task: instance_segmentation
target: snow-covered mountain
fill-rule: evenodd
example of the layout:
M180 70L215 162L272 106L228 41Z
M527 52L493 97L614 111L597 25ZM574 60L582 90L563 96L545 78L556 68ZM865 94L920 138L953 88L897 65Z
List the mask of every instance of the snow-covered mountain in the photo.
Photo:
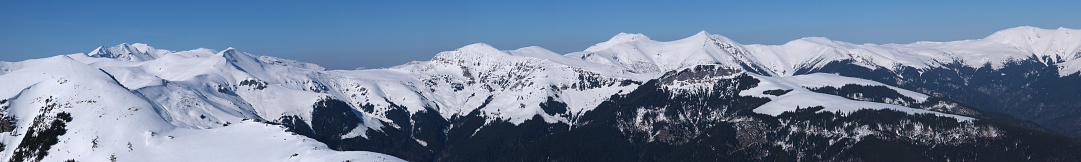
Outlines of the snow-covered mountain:
M655 41L641 34L630 34L622 33L605 42L599 43L581 52L572 53L567 56L601 64L616 65L642 72L651 72L666 71L699 64L720 64L732 67L746 66L753 70L762 70L765 74L777 76L788 76L800 74L800 70L819 68L831 62L850 60L861 66L895 68L904 66L918 68L940 67L945 64L958 62L971 67L980 67L988 63L997 68L1002 68L1008 61L1025 59L1034 56L1043 63L1060 65L1062 75L1077 73L1081 70L1073 65L1074 60L1081 57L1081 30L1062 28L1052 30L1026 26L1002 30L982 39L945 42L918 42L910 44L855 44L818 37L810 37L794 40L782 45L742 45L720 35L710 34L704 31L687 38L668 42Z
M4 118L3 153L8 161L60 161L72 159L91 161L220 161L318 161L341 160L376 161L399 161L400 159L377 153L358 151L335 151L314 140L287 132L280 126L239 119L243 113L227 117L238 118L230 123L213 125L217 129L206 129L195 125L209 122L185 122L200 119L194 112L213 107L200 105L196 102L183 109L159 102L142 91L127 88L137 86L147 87L149 81L132 82L132 75L116 71L111 73L68 56L57 56L15 63L23 65L0 76L3 109ZM194 115L179 120L172 116ZM158 81L159 86L167 85L166 81ZM91 58L84 56L76 58Z
M909 44L855 44L815 37L799 39L780 45L743 45L725 37L703 31L686 38L668 42L652 40L644 35L623 33L583 51L560 55L537 46L504 51L479 43L436 54L434 58L383 69L353 70L327 70L315 64L246 53L236 49L169 51L138 43L96 48L90 52L0 64L0 95L5 135L0 137L8 161L107 160L172 161L239 159L259 161L325 161L336 160L371 161L498 161L546 158L553 160L678 160L709 153L701 148L729 148L739 144L751 149L708 156L765 160L875 160L857 149L894 149L881 143L904 143L910 148L945 146L970 150L966 151L916 152L930 160L969 159L983 157L1054 159L1071 157L1071 151L1036 154L1032 151L1080 148L1074 140L1043 132L1041 128L1071 136L1081 136L1081 129L1067 125L1048 125L1053 121L1081 124L1081 114L1067 103L1040 100L1042 94L1064 91L1067 99L1081 98L1081 88L1047 89L1081 80L1081 40L1074 29L1045 29L1021 27L999 31L983 39L943 42L920 42ZM590 147L628 147L610 155L636 155L607 159L599 153L589 157ZM1023 98L996 94L1017 85L1023 88ZM1007 143L1026 147L1004 151L991 151ZM1035 112L1016 104L1043 104ZM611 146L579 146L575 142ZM1003 101L980 100L989 96Z

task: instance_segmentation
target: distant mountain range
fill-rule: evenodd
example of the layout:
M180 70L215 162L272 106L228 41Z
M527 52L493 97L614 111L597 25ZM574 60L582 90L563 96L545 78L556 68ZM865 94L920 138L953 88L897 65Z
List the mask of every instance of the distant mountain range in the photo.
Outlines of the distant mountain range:
M558 54L537 46L504 51L479 43L436 54L434 58L383 69L349 70L327 70L315 64L247 53L231 48L223 50L201 49L182 51L165 50L138 43L96 48L90 52L14 62L0 62L0 148L8 161L398 161L890 161L1075 161L1081 154L1081 86L1081 29L1018 27L997 32L983 39L905 44L855 44L816 37L803 38L780 45L744 45L720 35L701 32L686 38L667 42L655 41L644 35L623 33L580 52Z

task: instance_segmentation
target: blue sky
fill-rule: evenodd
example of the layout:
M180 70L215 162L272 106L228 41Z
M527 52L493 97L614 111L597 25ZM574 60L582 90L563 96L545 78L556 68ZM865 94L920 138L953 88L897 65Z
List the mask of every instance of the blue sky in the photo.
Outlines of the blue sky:
M944 41L981 38L999 30L1025 25L1046 28L1081 28L1081 3L1069 1L734 1L665 1L643 2L621 1L550 1L326 1L312 2L278 1L219 2L213 1L117 1L101 2L79 1L58 2L26 1L0 1L0 50L0 61L14 61L90 51L96 47L138 42L164 49L185 50L203 47L215 49L234 47L246 52L316 63L332 69L352 69L356 67L387 67L417 60L428 60L436 53L479 42L487 43L501 49L515 49L527 46L540 46L559 53L581 51L593 44L604 41L620 32L642 33L656 40L673 40L689 36L701 30L723 35L743 44L780 44L803 37L818 36L854 43L909 43L917 41Z

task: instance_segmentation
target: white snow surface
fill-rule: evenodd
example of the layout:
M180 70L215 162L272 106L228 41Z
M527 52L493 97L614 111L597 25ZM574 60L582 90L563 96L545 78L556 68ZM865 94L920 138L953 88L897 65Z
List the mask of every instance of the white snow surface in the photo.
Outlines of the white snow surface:
M951 117L963 121L970 121L974 118L963 116L907 107L898 105L854 100L839 96L814 92L808 89L828 86L835 87L840 87L847 84L866 85L878 85L887 86L880 83L862 79L846 77L833 74L816 73L812 74L782 77L773 77L757 75L751 75L760 80L757 86L742 92L738 95L770 98L771 101L753 110L754 112L769 115L776 116L786 112L794 111L798 108L804 108L818 106L822 106L826 108L818 112L827 111L839 113L850 113L862 109L889 109L914 114L932 114L947 117ZM915 99L919 102L925 101L927 97L926 95L894 87L886 86L892 89L896 90L901 94ZM764 94L764 91L777 89L784 90L793 90L783 95L779 96Z
M232 125L209 128L190 128L185 125L179 125L166 119L172 112L163 112L163 105L159 105L120 84L104 71L67 56L58 56L38 60L33 64L0 76L0 98L8 100L6 114L20 121L13 132L0 135L0 139L5 145L3 154L12 155L34 122L39 117L45 121L51 121L55 115L62 112L71 114L73 120L66 125L67 132L58 138L60 142L52 147L42 161L62 161L70 159L85 161L106 161L114 158L120 161L341 161L345 160L362 161L403 161L393 157L377 153L358 151L345 152L332 150L310 138L289 133L279 126L254 122L234 121Z
M814 74L810 74L782 77L775 77L773 78L783 80L790 83L794 83L802 87L809 88L833 87L838 88L851 84L869 86L884 86L894 90L900 94L916 100L916 102L923 102L930 96L916 92L900 88L869 80L842 76L836 74L822 73L812 73Z
M86 140L96 136L106 143L100 148L111 151L87 153L69 150L56 154L55 159L89 156L99 160L114 154L119 158L150 158L157 151L196 147L183 139L215 136L213 132L277 130L281 128L253 123L244 125L244 119L275 121L285 116L296 116L309 123L313 104L323 98L341 100L356 108L372 105L372 111L359 110L364 123L343 137L368 137L363 132L397 126L385 117L396 104L411 113L435 111L445 118L479 112L490 122L498 120L518 124L539 115L545 122L574 122L572 117L593 109L612 95L627 93L637 88L638 84L620 84L629 81L641 83L658 77L669 71L709 64L762 72L763 83L756 91L771 85L796 90L784 96L764 96L775 99L755 112L774 114L794 109L798 106L827 106L827 111L847 111L859 108L886 108L916 113L935 113L886 104L870 103L806 91L806 87L839 86L844 84L885 85L872 81L826 74L795 75L798 70L819 68L832 61L853 60L858 66L894 68L905 66L921 69L957 63L975 68L988 64L999 69L1008 61L1035 57L1047 64L1057 66L1062 76L1081 72L1081 31L1067 28L1043 29L1025 26L1003 30L982 39L941 42L919 42L908 44L855 44L816 37L803 38L780 45L743 45L725 37L703 31L686 38L672 41L656 41L642 34L623 33L579 52L560 54L535 46L511 50L500 50L483 43L471 44L452 51L440 52L430 60L413 62L389 68L361 70L329 70L314 64L266 56L253 55L231 48L220 51L205 48L183 51L163 50L139 43L96 48L90 52L16 62L0 62L0 99L10 99L8 115L30 121L39 113L71 112L75 118L58 149L85 149ZM304 150L265 150L275 155L260 158L278 158L277 153L300 152L300 156L323 155L330 157L386 157L367 152L336 152L305 142L306 138L276 134L268 134L248 139L230 141L245 143L280 135L284 148L313 148ZM568 113L550 115L539 107L550 99L568 104ZM49 96L58 97L55 102L72 102L71 107L47 112L37 112ZM10 154L21 136L0 136L8 148L4 152ZM928 96L895 87L890 87L905 95L922 101ZM134 149L146 152L137 154L119 145L132 142ZM234 150L200 149L227 153ZM157 138L171 135L176 138L163 140ZM28 125L22 124L17 130L25 131ZM281 158L267 161L283 161L295 158ZM229 122L236 126L222 126Z
M1027 26L1023 26L1000 31L982 39L966 40L946 42L919 42L908 44L855 44L818 37L810 37L794 40L781 45L742 45L720 35L709 34L704 31L687 38L666 42L652 40L641 34L630 34L622 33L605 42L599 43L583 51L567 54L570 57L596 63L623 67L639 73L647 73L672 70L696 64L720 64L738 68L741 64L762 68L772 75L789 76L796 74L797 70L808 68L819 68L833 61L853 60L859 65L869 67L897 68L902 65L917 68L937 67L951 63L958 62L971 67L981 67L988 63L994 68L1001 68L1009 61L1026 59L1034 56L1044 63L1059 65L1061 76L1081 72L1081 63L1074 61L1081 57L1081 30L1064 28L1052 29L1043 29Z
M139 43L97 48L86 54L73 54L68 57L102 70L113 76L125 88L138 92L166 112L165 118L172 124L192 128L211 128L222 123L247 118L275 120L283 116L310 114L309 104L325 97L342 100L356 107L372 104L376 110L363 113L366 120L387 121L383 115L393 105L403 106L411 113L433 110L446 118L478 111L492 119L519 123L538 114L549 122L568 122L570 118L545 114L538 106L549 98L569 104L570 114L578 114L591 109L611 95L633 90L637 85L578 88L582 76L592 76L597 80L615 82L629 80L641 82L658 77L665 72L702 64L713 64L762 72L771 76L793 76L798 70L818 68L832 61L853 60L861 66L895 68L902 66L926 68L957 62L974 67L990 64L997 69L1007 61L1035 57L1059 67L1061 76L1081 72L1081 61L1077 61L1081 40L1074 28L1042 29L1031 27L1017 27L997 32L983 39L942 42L919 42L908 44L855 44L818 37L811 37L795 40L782 45L743 45L725 37L703 31L686 38L667 42L653 40L642 34L620 33L608 41L597 44L583 51L561 55L536 46L504 51L480 43L437 54L431 61L420 61L385 69L327 71L318 65L266 56L251 55L232 48L221 51L206 49L175 51L158 49ZM28 60L21 62L0 62L0 74L12 72L41 60ZM926 97L909 91L891 87L906 95L918 99ZM210 120L191 120L186 116L205 115ZM367 124L367 128L378 129L383 126L377 122ZM258 82L260 85L238 85L244 81ZM479 108L488 98L492 99L486 107ZM236 94L220 93L217 89L223 89ZM860 81L870 86L880 84Z
M216 134L213 132L266 131L285 131L277 126L256 124L243 129L237 124L256 120L276 122L286 116L295 116L310 124L314 103L324 99L339 99L358 109L363 122L355 129L343 134L343 138L367 138L370 129L378 132L385 127L400 127L386 118L386 113L397 105L412 113L434 111L446 118L478 111L491 121L499 120L519 124L538 115L546 122L572 122L569 114L580 114L596 106L614 94L631 92L638 84L621 85L626 80L643 80L649 76L628 73L613 67L572 59L538 47L528 47L516 50L501 51L484 44L476 44L441 53L431 60L384 69L327 71L318 65L273 57L252 55L233 48L220 51L203 48L185 51L159 50L144 44L122 44L114 47L100 47L87 54L74 54L16 62L0 62L0 76L6 84L0 85L0 99L9 99L11 108L8 114L24 121L32 120L39 114L72 113L75 119L69 126L69 134L62 136L61 141L69 143L87 143L97 136L102 144L117 144L112 153L97 151L93 154L71 151L71 155L51 154L49 158L104 159L114 156L120 159L168 159L171 155L154 154L173 152L169 150L204 150L207 158L228 156L241 157L249 155L231 151L199 148L199 144L211 144L205 141L185 141L218 135L234 144L265 145L281 145L274 148L306 148L281 150L259 149L273 154L289 152L302 154L298 156L266 156L264 161L302 160L306 158L323 157L338 159L398 159L371 152L341 152L330 150L303 136L259 133L259 136L245 137ZM549 99L570 105L569 112L551 115L539 107ZM56 102L73 103L71 108L37 112L46 99ZM2 137L9 155L22 136ZM269 136L282 137L284 144L257 140ZM53 148L64 149L84 147L62 143ZM148 133L156 137L175 136L170 140L151 140ZM96 125L114 126L121 131L104 128L98 129ZM31 122L20 122L21 131L25 131ZM34 93L23 93L28 89L34 89L48 88ZM368 105L375 107L370 112L359 109ZM588 82L601 83L588 87ZM49 99L49 95L64 98ZM125 147L131 141L133 149Z

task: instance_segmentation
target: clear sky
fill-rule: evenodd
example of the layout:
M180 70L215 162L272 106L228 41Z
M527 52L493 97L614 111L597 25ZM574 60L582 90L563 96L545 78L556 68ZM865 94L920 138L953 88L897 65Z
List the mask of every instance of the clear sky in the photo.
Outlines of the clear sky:
M945 41L982 38L998 30L1025 25L1046 28L1081 28L1081 3L1074 1L723 1L572 1L547 0L541 1L249 1L242 2L192 1L0 1L0 57L0 61L14 61L90 51L99 46L112 46L122 43L146 43L161 49L186 50L202 47L221 50L230 47L258 55L266 55L315 63L331 69L352 69L358 67L387 67L417 60L427 60L440 51L452 50L465 45L481 42L506 50L530 46L540 46L559 53L580 51L592 45L606 40L620 32L642 33L656 40L669 41L689 36L702 30L723 35L743 44L780 44L803 37L818 36L854 43L909 43L917 41Z

